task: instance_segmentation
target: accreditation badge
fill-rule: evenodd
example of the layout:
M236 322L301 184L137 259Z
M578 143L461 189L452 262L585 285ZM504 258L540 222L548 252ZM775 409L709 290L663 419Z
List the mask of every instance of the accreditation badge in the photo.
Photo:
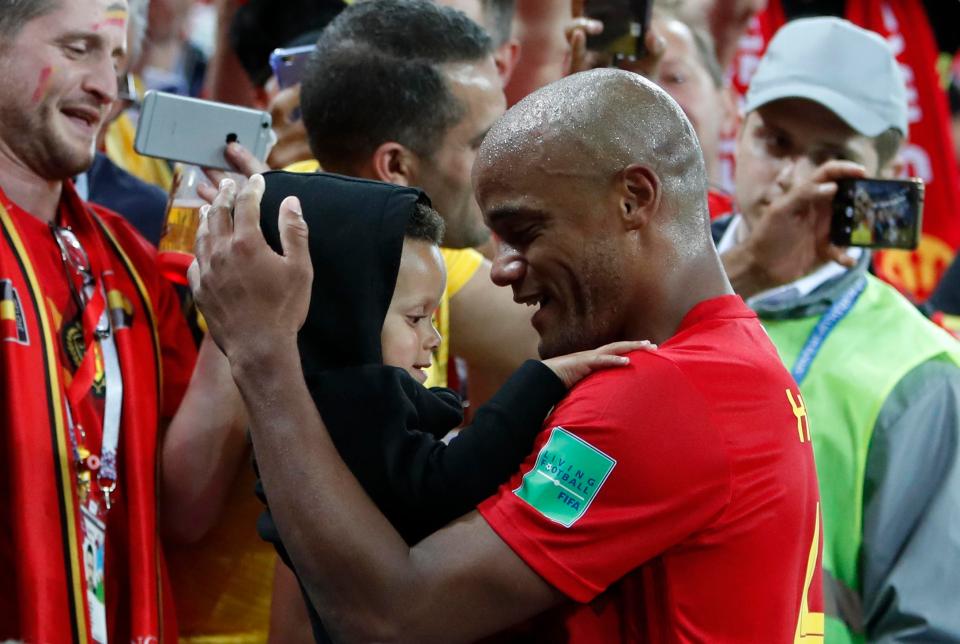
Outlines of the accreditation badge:
M107 644L107 628L104 581L105 524L98 516L98 503L91 501L87 504L81 505L83 536L83 556L86 585L86 594L91 635L94 641L100 644Z

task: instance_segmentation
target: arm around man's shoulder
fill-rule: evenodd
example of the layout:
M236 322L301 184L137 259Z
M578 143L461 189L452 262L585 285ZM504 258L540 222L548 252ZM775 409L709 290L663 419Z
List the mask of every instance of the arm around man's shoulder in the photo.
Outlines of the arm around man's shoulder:
M580 382L550 415L532 453L511 480L479 508L481 513L497 534L537 573L573 600L588 601L625 575L708 524L721 512L729 497L729 467L725 453L702 439L710 424L705 404L680 368L657 350L630 353L630 366L598 372Z

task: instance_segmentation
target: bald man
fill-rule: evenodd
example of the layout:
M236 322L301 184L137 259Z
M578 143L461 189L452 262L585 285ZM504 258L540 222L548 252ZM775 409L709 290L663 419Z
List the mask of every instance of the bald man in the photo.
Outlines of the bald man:
M251 432L274 519L312 602L335 637L347 641L471 641L526 622L524 641L763 641L819 641L821 622L819 496L802 398L753 314L731 290L709 236L704 166L692 127L672 98L640 76L615 70L598 70L565 78L520 102L493 127L483 144L473 180L488 223L502 240L492 275L499 284L511 286L516 300L539 308L533 318L543 357L585 350L615 339L647 338L661 344L657 352L630 354L630 365L585 378L545 420L533 452L512 479L475 511L409 548L374 506L341 461L302 380L295 336L306 314L311 280L306 227L296 198L286 199L279 214L285 255L269 251L257 227L263 182L255 179L239 195L228 181L204 219L191 279L211 330L229 358L252 417Z

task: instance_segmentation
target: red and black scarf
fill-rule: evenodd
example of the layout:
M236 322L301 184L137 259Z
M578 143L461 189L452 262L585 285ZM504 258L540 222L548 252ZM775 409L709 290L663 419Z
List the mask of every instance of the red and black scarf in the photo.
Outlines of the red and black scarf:
M0 199L0 399L4 416L0 442L0 465L9 495L0 505L0 519L5 525L1 547L13 550L0 559L14 576L5 580L16 597L15 606L0 606L0 639L13 638L30 642L90 642L76 480L66 418L64 371L55 328L35 265L15 218ZM161 384L159 343L153 302L143 280L109 224L81 200L68 185L64 190L65 209L75 230L98 236L103 242L86 253L99 253L98 263L113 273L111 285L128 305L127 326L119 325L114 332L124 387L118 456L121 502L107 522L107 573L115 577L106 600L110 641L160 642L175 637L175 624L157 531L158 426Z

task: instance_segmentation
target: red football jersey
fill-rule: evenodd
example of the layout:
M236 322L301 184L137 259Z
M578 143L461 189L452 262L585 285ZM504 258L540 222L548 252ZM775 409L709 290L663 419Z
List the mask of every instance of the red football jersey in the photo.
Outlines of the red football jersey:
M629 367L600 371L577 385L546 421L532 453L512 480L479 507L480 513L512 549L544 579L577 603L546 614L533 631L547 640L562 632L572 642L629 641L674 642L820 642L823 631L819 494L806 414L799 392L755 316L737 296L725 296L700 303L685 318L676 334L655 351L634 352Z

